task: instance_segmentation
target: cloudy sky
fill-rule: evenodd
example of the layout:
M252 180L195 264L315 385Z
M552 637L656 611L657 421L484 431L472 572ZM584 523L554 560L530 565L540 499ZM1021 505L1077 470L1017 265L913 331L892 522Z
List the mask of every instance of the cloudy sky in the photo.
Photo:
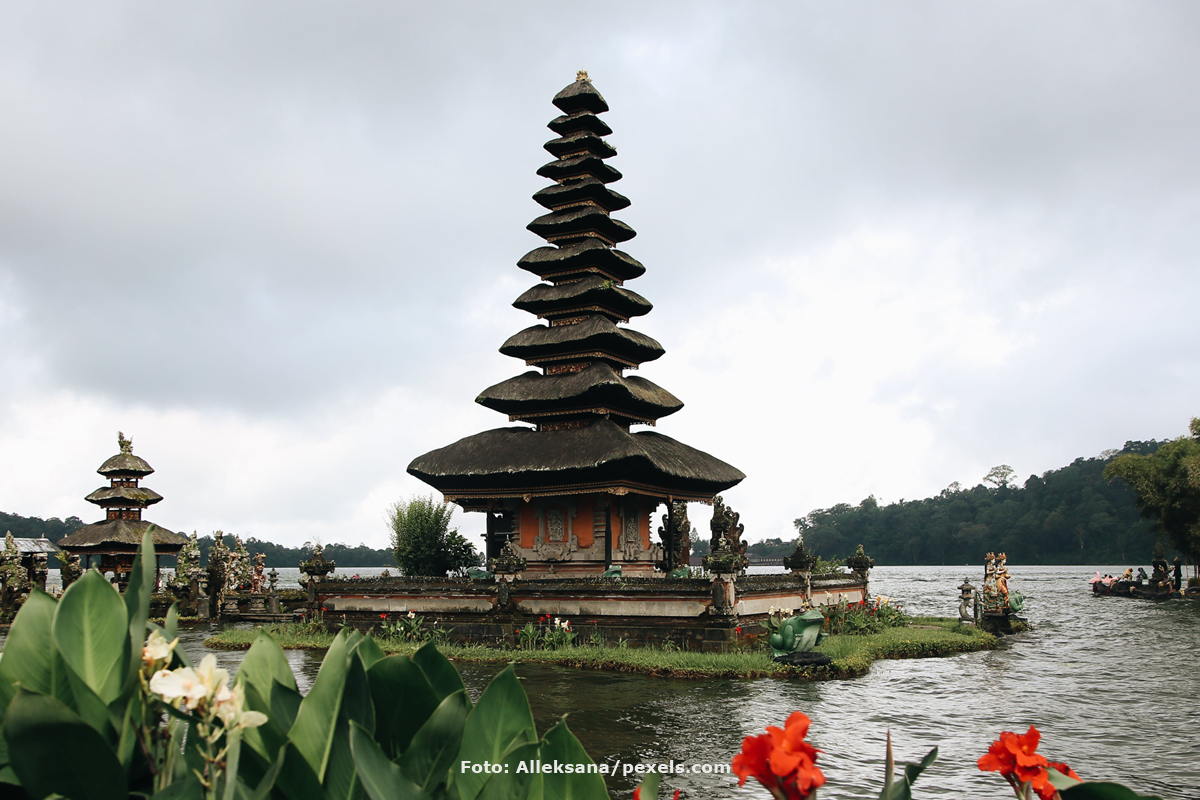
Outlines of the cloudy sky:
M388 503L427 489L404 471L414 456L507 421L472 402L481 389L526 369L496 348L533 319L508 305L533 282L514 262L542 241L523 228L535 215L552 96L583 67L609 102L620 189L634 204L618 216L640 232L625 248L649 268L632 286L657 306L634 326L663 342L668 355L640 371L687 403L657 430L717 455L749 475L726 499L741 512L750 539L790 535L793 518L836 503L926 497L956 481L973 486L994 464L1011 464L1023 479L1135 439L1175 437L1199 411L1200 177L1200 5L1168 2L652 3L309 3L257 1L196 3L16 2L0 10L0 511L26 515L100 517L82 497L102 483L94 471L113 452L121 429L158 471L146 483L167 498L147 516L174 530L229 531L295 544L312 538L384 546Z

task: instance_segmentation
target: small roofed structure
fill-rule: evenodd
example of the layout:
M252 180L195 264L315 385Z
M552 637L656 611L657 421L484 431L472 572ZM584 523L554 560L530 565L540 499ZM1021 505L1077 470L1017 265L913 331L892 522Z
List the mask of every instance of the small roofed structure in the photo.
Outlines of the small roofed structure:
M132 441L119 432L118 441L120 452L104 462L97 472L110 480L110 484L93 491L85 499L105 509L106 519L87 525L60 540L59 547L82 558L84 568L96 565L101 572L113 572L119 584L126 583L139 547L147 530L152 533L156 556L177 554L187 542L187 537L160 527L142 518L143 509L164 499L157 492L139 485L140 480L155 471L145 460L132 453ZM92 562L93 556L99 556L99 564Z
M657 506L697 501L705 504L746 477L740 470L707 453L653 431L631 431L631 426L650 426L683 408L682 400L644 377L626 374L666 352L653 338L623 325L650 312L652 304L623 284L644 274L646 267L616 246L635 237L633 229L610 215L629 206L630 200L608 187L622 175L605 161L617 153L602 137L612 132L599 116L609 108L584 71L552 100L562 114L547 126L559 137L543 145L555 159L537 171L554 183L532 196L547 212L526 227L548 242L520 258L518 266L542 279L512 303L540 320L509 338L499 350L534 369L483 390L475 401L524 425L484 431L413 459L407 470L467 510L487 513L486 552L490 562L507 552L525 561L524 574L598 574L618 565L626 576L653 576L687 566L683 531L677 531L670 513L661 544L652 540L650 516Z

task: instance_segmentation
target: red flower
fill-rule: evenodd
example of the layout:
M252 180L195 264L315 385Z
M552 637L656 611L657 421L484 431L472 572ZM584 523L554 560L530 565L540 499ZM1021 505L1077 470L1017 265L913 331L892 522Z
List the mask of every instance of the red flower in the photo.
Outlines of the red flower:
M387 616L386 612L380 614L380 619L385 619L386 621Z
M1049 762L1046 757L1036 753L1040 740L1040 733L1032 724L1025 735L1020 735L1010 732L1002 732L999 740L993 742L987 753L978 760L978 767L984 771L997 771L1009 782L1019 797L1025 796L1022 787L1027 783L1042 800L1053 800L1057 795L1057 791L1050 783L1046 767L1053 767L1063 774L1078 780L1078 776L1065 764Z
M734 629L737 634L741 634L742 630L742 626L738 626Z
M327 608L323 606L322 606L320 610L323 612L327 611Z
M732 763L733 771L740 776L739 785L744 785L746 778L752 776L771 792L772 796L781 800L803 800L825 783L825 777L815 762L820 751L804 741L811 720L798 710L789 716L783 729L773 726L767 726L767 733L744 738L742 752L735 756Z

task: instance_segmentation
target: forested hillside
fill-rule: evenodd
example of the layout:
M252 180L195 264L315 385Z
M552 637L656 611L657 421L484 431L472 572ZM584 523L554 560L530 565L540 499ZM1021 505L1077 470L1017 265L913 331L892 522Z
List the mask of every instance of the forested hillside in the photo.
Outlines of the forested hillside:
M1140 518L1131 489L1120 480L1106 481L1102 474L1105 466L1120 453L1154 453L1160 442L1129 442L1119 451L1108 451L1096 458L1079 458L1067 467L1031 477L1018 487L1001 475L998 485L963 489L955 483L935 497L880 506L872 496L855 506L844 504L814 511L794 521L809 548L826 558L848 556L860 542L879 565L980 564L987 551L1004 551L1013 564L1148 564L1156 538L1151 521Z
M355 547L339 543L322 546L325 557L336 562L340 573L343 567L396 567L396 562L393 552L389 549L373 549L361 544ZM265 553L265 563L267 567L295 568L303 560L309 558L312 550L302 547L292 548L250 537L242 542L250 554ZM208 553L214 543L214 539L210 534L198 538L202 556L202 563L207 564ZM234 536L227 534L223 537L227 546L233 547Z
M56 518L43 519L36 517L23 517L19 515L0 512L0 536L7 532L11 532L15 538L46 538L55 542L86 524L80 518L73 516L63 520Z

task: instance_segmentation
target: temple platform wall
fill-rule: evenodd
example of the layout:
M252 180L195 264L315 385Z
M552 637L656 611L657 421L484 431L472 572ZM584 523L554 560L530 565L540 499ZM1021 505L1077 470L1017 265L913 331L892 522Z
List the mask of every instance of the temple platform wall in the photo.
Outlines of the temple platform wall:
M730 582L708 579L604 578L593 575L589 577L534 578L511 581L456 579L327 579L314 585L316 602L325 609L326 621L367 631L388 620L414 612L430 625L451 630L453 641L515 646L520 629L546 615L569 621L581 644L595 632L605 641L660 645L669 639L677 645L704 651L725 651L737 643L737 630L766 619L770 608L800 608L808 601L817 605L865 600L868 595L868 580L856 574L825 576L807 581L800 575L743 575Z

